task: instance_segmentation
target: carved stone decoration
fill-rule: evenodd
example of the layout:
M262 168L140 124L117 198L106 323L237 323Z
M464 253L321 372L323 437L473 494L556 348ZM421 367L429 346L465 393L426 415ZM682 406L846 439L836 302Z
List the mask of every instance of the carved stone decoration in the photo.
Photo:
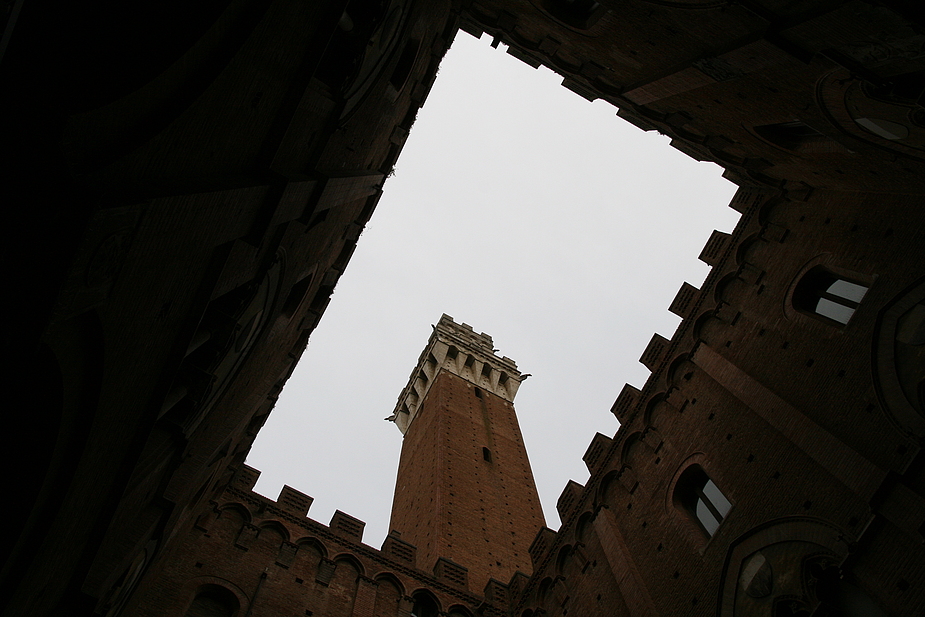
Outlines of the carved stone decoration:
M818 615L863 615L867 617L886 617L886 613L868 593L853 580L849 572L844 571L838 564L838 560L827 554L808 556L803 563L802 572L804 591L810 613Z
M892 150L917 158L925 157L925 129L922 118L922 109L915 99L909 98L898 88L876 88L852 77L848 71L839 68L821 79L817 88L817 102L829 121L842 132L882 149ZM919 77L903 75L893 81L915 81Z
M797 541L786 541L773 544L752 555L742 566L739 572L740 593L736 602L736 615L747 615L758 614L784 602L790 605L806 608L818 603L804 583L808 577L804 575L804 565L807 555L817 555L823 548L811 542ZM794 614L800 614L798 609Z
M773 589L773 571L770 561L759 551L750 556L743 566L739 579L740 584L746 594L754 598L763 598L769 595Z
M770 615L808 615L821 604L814 582L820 564L838 564L847 552L846 535L834 526L818 519L789 517L768 522L743 535L731 546L726 558L726 567L722 578L719 610L717 614L724 617Z
M885 410L890 420L906 435L918 437L925 435L925 352L925 280L892 301L882 313L873 340L876 383Z

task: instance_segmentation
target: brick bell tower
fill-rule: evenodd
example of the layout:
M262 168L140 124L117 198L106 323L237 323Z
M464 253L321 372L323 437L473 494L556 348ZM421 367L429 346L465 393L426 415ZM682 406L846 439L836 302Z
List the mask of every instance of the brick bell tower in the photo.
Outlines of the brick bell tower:
M468 568L468 586L472 591L482 592L490 577L506 583L516 571L532 573L532 564L528 550L538 530L546 524L512 401L523 378L512 359L495 356L491 336L475 333L468 324L459 325L443 314L399 399L392 418L404 435L391 516L391 529L400 532L402 540L417 546L418 566L429 570L441 557Z

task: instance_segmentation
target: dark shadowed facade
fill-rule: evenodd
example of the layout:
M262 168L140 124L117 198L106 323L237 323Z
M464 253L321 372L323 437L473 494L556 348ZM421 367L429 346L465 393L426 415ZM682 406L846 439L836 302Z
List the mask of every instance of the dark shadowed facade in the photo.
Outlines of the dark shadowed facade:
M555 0L293 2L289 0L56 7L41 1L12 3L4 15L0 65L3 194L8 218L3 267L13 298L5 305L8 403L5 462L17 506L8 508L0 575L0 604L7 615L408 615L459 614L568 615L918 615L925 611L925 400L925 211L925 28L913 2L645 0L587 2ZM535 535L523 566L521 546L468 565L443 552L463 546L470 559L481 525L454 543L391 535L380 551L361 544L362 523L339 512L327 527L305 518L311 499L287 488L275 503L250 493L256 473L242 465L249 448L319 319L436 75L437 64L459 30L490 35L527 64L554 68L577 95L611 101L628 122L670 135L674 146L696 159L716 161L740 188L731 204L742 216L733 234L714 233L700 257L713 268L701 290L685 284L670 308L684 319L670 340L655 336L640 359L653 373L641 390L626 386L611 409L622 424L615 436L596 435L584 457L592 474L585 487L570 482L559 501L562 528ZM432 398L468 395L470 387L424 369ZM505 398L479 384L489 417ZM502 438L469 426L458 431L462 441ZM485 527L481 542L494 546L507 521ZM532 480L516 489L520 514L531 498ZM514 380L513 370L482 356L477 361ZM485 442L472 465L504 451Z

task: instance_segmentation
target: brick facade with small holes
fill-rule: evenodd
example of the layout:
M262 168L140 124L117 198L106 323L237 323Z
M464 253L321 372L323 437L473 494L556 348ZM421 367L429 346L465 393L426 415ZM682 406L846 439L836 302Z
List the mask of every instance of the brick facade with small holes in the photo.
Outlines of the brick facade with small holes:
M914 432L922 427L903 405L917 405L914 387L923 377L906 369L923 340L924 261L913 237L925 238L925 220L918 197L818 192L800 201L769 193L749 206L722 251L709 251L713 269L699 291L686 291L689 316L668 341L655 336L642 359L653 372L641 389L626 386L612 408L622 424L612 441L598 434L584 455L592 476L581 491L571 482L557 504L563 524L557 534L538 535L533 578L526 583L514 611L522 617L541 614L603 613L599 601L612 593L626 609L609 614L713 615L770 614L784 604L795 611L830 610L848 600L896 615L918 615L925 606L925 581L923 458ZM868 288L846 324L794 306L793 289L818 264ZM696 512L684 506L684 472L693 468L703 471L731 504L714 533L704 529ZM595 593L585 591L591 579Z
M402 538L417 546L419 566L429 569L439 557L449 558L467 568L472 589L482 589L491 577L506 582L518 570L529 574L531 567L528 549L536 531L545 523L523 440L512 403L446 371L440 371L404 437L391 518L390 528L400 532Z
M375 617L410 617L416 594L425 589L440 611L463 617L472 617L478 609L482 614L500 616L507 603L506 585L494 580L495 605L486 603L481 590L471 591L465 581L466 570L446 560L427 570L415 567L414 548L394 533L387 537L380 551L361 543L364 523L338 510L328 526L308 518L302 504L310 498L287 486L275 502L251 491L257 474L246 466L231 485L214 503L176 547L156 580L144 581L125 613L145 617L197 615L197 598L217 586L232 593L230 602L237 614L258 617L288 616Z

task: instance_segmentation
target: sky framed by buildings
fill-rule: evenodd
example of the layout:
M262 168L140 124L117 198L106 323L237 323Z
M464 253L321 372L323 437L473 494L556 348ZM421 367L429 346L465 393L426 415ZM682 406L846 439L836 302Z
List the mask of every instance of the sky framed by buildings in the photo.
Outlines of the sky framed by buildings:
M615 116L617 109L604 101L589 102L560 85L561 78L545 68L533 69L488 43L460 32L418 117L379 204L299 364L246 461L263 473L255 490L273 499L285 483L316 498L308 516L326 524L336 508L366 522L365 543L378 547L386 534L402 435L387 418L442 312L492 336L499 354L513 358L522 372L532 374L522 385L514 402L549 527L558 528L555 502L569 479L584 483L589 475L581 458L596 431L612 437L619 426L609 409L625 382L641 388L649 372L637 361L655 331L670 339L680 320L666 310L684 281L699 287L710 268L696 258L714 228L730 232L739 214L727 207L736 187L721 177L721 167L695 161L670 146L668 137L642 131Z

